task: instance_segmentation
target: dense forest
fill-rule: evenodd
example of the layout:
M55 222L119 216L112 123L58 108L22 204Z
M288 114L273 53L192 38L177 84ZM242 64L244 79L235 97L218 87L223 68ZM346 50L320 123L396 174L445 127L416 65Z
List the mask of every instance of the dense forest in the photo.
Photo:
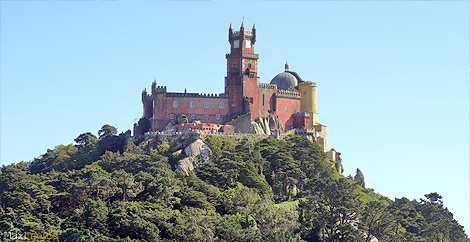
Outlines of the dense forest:
M342 164L329 160L317 145L300 136L290 135L280 139L273 138L210 136L204 137L204 142L210 147L211 153L210 161L202 163L193 171L187 174L175 168L182 155L175 152L181 144L179 138L155 141L153 147L143 147L143 137L130 137L124 133L118 134L115 127L105 124L98 132L98 137L89 132L81 134L74 140L76 144L60 145L31 161L2 166L0 173L0 228L2 241L18 241L10 237L12 233L79 233L84 236L72 240L96 242L129 241L343 241L425 241L448 242L469 241L461 225L453 218L453 214L445 207L441 196L434 192L424 195L420 201L398 198L392 200L364 187L364 178L345 177L340 173Z

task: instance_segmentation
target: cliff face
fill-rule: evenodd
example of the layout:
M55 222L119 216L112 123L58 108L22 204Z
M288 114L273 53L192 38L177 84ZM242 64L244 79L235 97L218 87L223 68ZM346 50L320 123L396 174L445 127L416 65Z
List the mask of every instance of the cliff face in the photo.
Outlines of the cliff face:
M258 117L253 121L251 123L251 133L256 134L265 134L269 135L274 134L275 130L279 130L279 132L283 132L284 128L282 123L276 114L269 114L269 116L267 117Z

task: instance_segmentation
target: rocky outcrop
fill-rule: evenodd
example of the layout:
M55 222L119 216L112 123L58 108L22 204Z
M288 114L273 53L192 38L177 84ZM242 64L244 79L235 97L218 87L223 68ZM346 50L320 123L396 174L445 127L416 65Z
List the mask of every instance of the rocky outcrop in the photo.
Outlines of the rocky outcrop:
M354 183L355 183L364 188L365 188L365 184L364 175L360 169L358 168L357 167L356 174L354 177Z
M179 161L178 165L176 167L177 170L180 170L188 174L198 166L203 163L209 161L211 153L211 151L209 147L204 141L200 139L196 139L196 140L184 148L184 153L187 157Z
M282 123L276 114L270 112L269 116L265 117L258 117L252 122L251 123L251 133L256 134L265 134L269 135L274 134L275 130L279 130L279 132L283 132L284 128Z
M236 133L251 133L252 128L251 125L251 117L250 113L246 113L237 118L236 118L226 123L229 125L230 125L234 126L235 132Z

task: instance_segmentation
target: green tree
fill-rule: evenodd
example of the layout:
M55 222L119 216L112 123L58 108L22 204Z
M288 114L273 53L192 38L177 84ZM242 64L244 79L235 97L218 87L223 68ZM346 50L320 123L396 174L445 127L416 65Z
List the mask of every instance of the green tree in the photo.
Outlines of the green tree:
M348 180L344 178L337 180L328 178L324 179L315 179L310 182L309 181L306 200L301 200L299 205L300 213L300 220L303 225L302 232L303 238L308 241L314 241L316 240L334 242L332 241L346 241L355 242L363 240L362 236L356 228L358 223L358 216L361 212L361 205L357 195L354 194L354 186Z
M112 136L117 134L117 129L115 127L108 124L104 124L98 132L99 137L100 139L107 136Z

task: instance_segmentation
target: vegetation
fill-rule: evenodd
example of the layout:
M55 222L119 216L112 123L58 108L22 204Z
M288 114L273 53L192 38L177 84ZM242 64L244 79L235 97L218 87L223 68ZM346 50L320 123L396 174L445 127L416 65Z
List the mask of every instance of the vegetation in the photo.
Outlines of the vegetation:
M212 151L212 161L204 163L189 175L171 169L169 162L176 162L182 155L172 155L178 142L165 140L153 150L142 150L134 140L119 133L112 125L103 125L98 137L89 132L79 135L75 140L76 144L60 145L32 161L3 166L0 172L0 231L16 233L83 233L83 239L96 242L123 241L368 241L376 237L379 241L429 241L444 242L469 241L461 226L453 218L453 214L444 207L442 197L436 193L426 194L420 202L404 198L391 200L337 173L338 165L329 161L319 147L303 137L290 135L283 139L268 138L262 139L253 137L238 139L222 136L210 136L205 139ZM14 241L4 236L2 241Z

